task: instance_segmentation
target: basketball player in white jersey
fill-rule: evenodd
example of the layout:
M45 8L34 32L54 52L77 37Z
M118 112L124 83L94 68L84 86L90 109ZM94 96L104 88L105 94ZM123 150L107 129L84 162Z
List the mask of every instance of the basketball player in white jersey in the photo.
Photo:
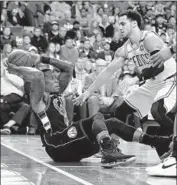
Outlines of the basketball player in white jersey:
M140 72L139 78L143 79L146 82L138 88L127 96L122 104L117 108L115 112L115 116L119 119L124 122L126 121L127 115L137 112L140 118L144 117L150 112L156 121L167 127L173 128L173 122L166 115L173 107L176 101L176 81L175 77L176 69L176 64L174 58L172 57L164 62L164 64L160 67L153 67L153 65L150 61L150 56L154 54L164 47L164 43L155 32L142 31L140 28L141 26L141 15L135 11L130 10L120 15L119 21L119 27L122 35L128 38L127 42L120 48L116 52L114 60L110 63L106 69L101 72L95 81L86 92L85 92L73 101L77 105L82 104L93 92L104 84L108 82L111 76L119 69L123 67L125 60L132 60ZM135 77L138 82L138 77Z
M173 139L173 143L172 152L170 156L163 162L154 167L150 167L146 169L148 174L152 176L158 176L173 177L177 177L177 115L176 113L175 120L174 125L174 129L173 134L174 132ZM162 66L164 62L170 58L175 52L176 54L176 44L174 44L168 48L164 48L157 53L155 54L151 57L151 61L152 61L154 66ZM174 111L176 112L176 110Z

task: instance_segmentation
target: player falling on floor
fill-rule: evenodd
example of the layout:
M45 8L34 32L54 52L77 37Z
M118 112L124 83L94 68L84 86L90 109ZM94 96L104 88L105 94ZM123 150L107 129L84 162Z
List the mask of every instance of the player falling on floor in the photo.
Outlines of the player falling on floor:
M37 115L40 120L40 133L42 142L48 155L55 161L60 162L64 161L69 162L79 161L84 158L89 157L99 152L100 146L103 155L101 163L103 167L111 167L121 165L129 165L135 162L135 155L126 155L122 154L115 143L111 138L104 122L104 117L99 113L92 117L87 119L76 122L67 127L65 123L67 116L63 100L61 95L68 84L72 76L73 66L69 63L54 59L37 55L33 55L27 52L20 50L14 50L9 57L8 62L8 68L9 72L19 75L26 81L31 83L30 101L32 109ZM46 70L42 72L29 66L34 66L41 62L52 65L60 70L60 73L55 72L50 70Z
M173 129L173 122L166 115L173 107L176 101L176 64L174 58L172 57L164 62L164 64L160 67L153 67L153 65L150 61L150 56L154 54L164 47L164 43L156 33L151 31L144 31L140 29L141 25L141 15L135 11L130 10L120 15L119 20L119 26L122 36L128 38L127 42L120 48L116 51L114 60L110 63L106 69L101 72L93 84L84 93L74 100L74 104L79 105L83 103L93 92L99 88L104 84L108 82L111 77L118 69L122 68L126 60L132 60L140 72L139 77L143 79L145 83L139 87L125 97L124 101L120 106L116 108L115 112L115 116L119 119L125 123L127 116L132 113L137 112L140 118L145 117L150 112L156 121L157 121L163 125L169 127ZM163 140L163 144L166 141L165 147L169 144L170 137L169 139ZM153 145L153 141L146 138L147 143ZM161 156L166 151L162 150L159 154ZM138 77L135 77L132 81L134 83L135 79L138 80ZM129 81L129 85L131 85L131 79ZM168 147L164 148L168 152Z

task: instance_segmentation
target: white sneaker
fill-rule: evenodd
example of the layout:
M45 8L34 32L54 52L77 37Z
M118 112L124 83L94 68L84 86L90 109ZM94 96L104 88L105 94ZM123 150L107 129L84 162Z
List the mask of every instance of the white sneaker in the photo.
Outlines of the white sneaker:
M169 157L160 164L153 167L150 167L146 168L147 174L151 176L156 176L171 177L177 177L177 163L175 158L173 157Z

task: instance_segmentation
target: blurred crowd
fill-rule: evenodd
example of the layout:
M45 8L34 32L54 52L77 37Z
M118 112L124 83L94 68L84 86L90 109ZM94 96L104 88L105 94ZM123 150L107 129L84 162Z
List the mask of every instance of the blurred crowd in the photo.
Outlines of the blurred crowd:
M25 84L21 78L8 73L5 63L13 49L21 49L53 58L64 60L74 64L73 78L64 93L65 104L68 118L68 123L94 115L98 110L107 115L111 114L117 104L121 104L123 97L135 89L139 84L135 81L133 84L133 79L136 75L136 69L133 61L127 61L122 69L115 73L109 83L104 85L92 96L88 100L82 107L75 107L72 102L73 98L79 95L87 89L98 75L112 60L117 49L123 45L126 39L121 37L118 24L119 16L122 12L128 9L132 9L138 11L143 17L143 25L142 29L157 32L166 44L168 46L176 42L176 2L154 1L141 2L135 1L126 2L122 1L100 1L65 1L17 1L1 1L1 40L0 44L1 50L1 105L2 109L1 120L1 129L7 122L16 123L10 133L37 134L37 118L31 110L29 102L29 84ZM55 71L54 67L45 64L41 64L36 67L40 70L48 68Z

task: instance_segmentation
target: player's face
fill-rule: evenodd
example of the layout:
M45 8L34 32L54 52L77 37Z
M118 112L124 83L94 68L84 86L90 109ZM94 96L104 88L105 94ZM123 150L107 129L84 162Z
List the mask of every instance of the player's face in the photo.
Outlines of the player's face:
M45 81L45 91L48 92L54 93L58 93L60 89L59 84L58 77L59 79L59 74L58 72L48 71L44 73Z
M121 34L124 38L128 38L130 36L132 29L132 22L126 17L128 16L121 16L119 19L119 26Z

